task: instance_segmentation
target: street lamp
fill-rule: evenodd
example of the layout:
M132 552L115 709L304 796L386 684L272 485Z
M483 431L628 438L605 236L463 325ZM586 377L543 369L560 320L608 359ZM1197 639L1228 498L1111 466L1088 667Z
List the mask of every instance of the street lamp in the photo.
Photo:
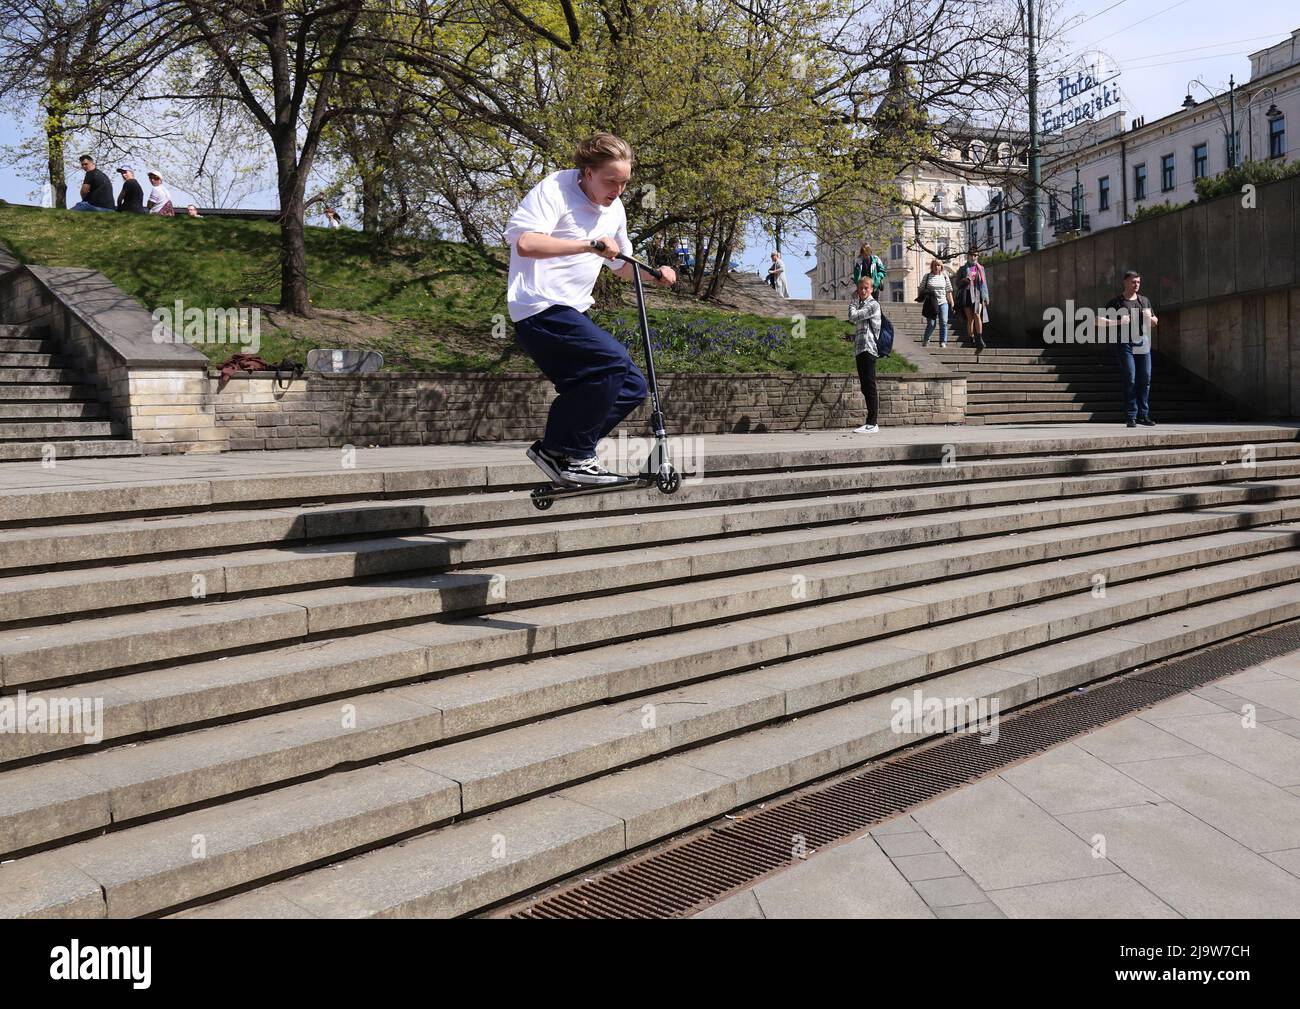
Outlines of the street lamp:
M1248 97L1246 104L1248 142L1248 157L1253 161L1253 122L1251 118L1251 111L1257 101L1265 98L1276 99L1276 90L1271 86L1266 86ZM1267 121L1272 122L1283 117L1283 113L1273 100L1264 114Z
M1229 109L1230 123L1224 123L1226 131L1225 137L1227 141L1229 168L1237 167L1238 162L1237 137L1235 126L1235 80L1230 74L1229 87L1229 94L1230 98ZM1186 84L1188 92L1182 105L1184 109L1194 108L1198 103L1190 94L1192 84L1196 84L1202 87L1213 102L1220 118L1224 122L1223 109L1218 99L1204 83L1198 79L1193 79Z

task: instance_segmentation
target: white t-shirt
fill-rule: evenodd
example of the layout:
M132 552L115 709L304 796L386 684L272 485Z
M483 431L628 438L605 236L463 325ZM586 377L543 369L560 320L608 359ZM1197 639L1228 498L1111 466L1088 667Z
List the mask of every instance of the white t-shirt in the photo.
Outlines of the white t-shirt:
M510 319L516 322L536 314L554 305L565 305L583 313L594 303L592 292L602 264L612 269L623 266L622 262L606 260L594 251L543 259L519 256L516 246L519 237L527 232L537 232L561 239L586 240L614 235L624 254L632 255L632 246L627 234L625 210L620 199L605 207L592 203L580 187L578 169L553 172L531 190L511 216L505 234L510 250L507 302Z
M160 213L163 207L166 203L171 202L171 196L165 185L160 183L152 187L148 199L148 209L150 213Z

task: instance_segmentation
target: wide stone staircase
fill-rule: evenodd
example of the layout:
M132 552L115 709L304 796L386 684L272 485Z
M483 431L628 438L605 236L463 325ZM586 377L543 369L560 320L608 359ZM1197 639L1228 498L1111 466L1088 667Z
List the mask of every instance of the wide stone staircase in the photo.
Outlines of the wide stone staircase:
M891 726L891 701L921 685L929 696L995 698L1004 710L1300 614L1300 430L1220 426L1065 438L1030 437L767 449L710 453L704 478L671 497L640 491L561 501L542 514L527 499L536 475L529 463L182 479L167 482L3 491L0 507L0 700L52 711L76 698L103 699L102 742L74 733L0 731L0 916L451 916L472 914L731 811L919 741Z
M0 325L0 462L46 458L52 454L60 459L130 455L140 455L140 447L131 439L122 437L118 427L109 417L106 407L98 400L95 388L87 383L75 364L64 359L44 327L25 325Z
M938 361L967 377L967 424L992 424L1124 422L1123 381L1111 349L1073 346L1033 348L988 347L980 353L970 342L952 340L946 349L939 349L934 337L927 348ZM1155 353L1152 372L1151 415L1158 423L1227 420L1236 412L1209 385Z

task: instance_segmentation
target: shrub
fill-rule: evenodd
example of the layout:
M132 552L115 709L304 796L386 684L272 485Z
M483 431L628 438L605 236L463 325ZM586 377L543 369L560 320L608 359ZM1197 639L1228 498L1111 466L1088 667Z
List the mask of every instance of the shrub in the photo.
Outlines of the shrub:
M1300 174L1300 160L1287 163L1281 160L1249 161L1234 168L1228 169L1212 177L1203 177L1195 181L1195 188L1198 198L1203 201L1227 194L1239 192L1244 184L1257 185L1275 181Z

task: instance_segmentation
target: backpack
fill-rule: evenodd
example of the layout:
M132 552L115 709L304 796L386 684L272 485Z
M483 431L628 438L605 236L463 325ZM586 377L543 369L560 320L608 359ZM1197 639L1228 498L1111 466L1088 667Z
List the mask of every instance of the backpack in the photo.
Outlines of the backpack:
M878 348L878 357L883 358L887 356L891 353L894 341L894 329L891 321L882 312L880 332L877 342Z

